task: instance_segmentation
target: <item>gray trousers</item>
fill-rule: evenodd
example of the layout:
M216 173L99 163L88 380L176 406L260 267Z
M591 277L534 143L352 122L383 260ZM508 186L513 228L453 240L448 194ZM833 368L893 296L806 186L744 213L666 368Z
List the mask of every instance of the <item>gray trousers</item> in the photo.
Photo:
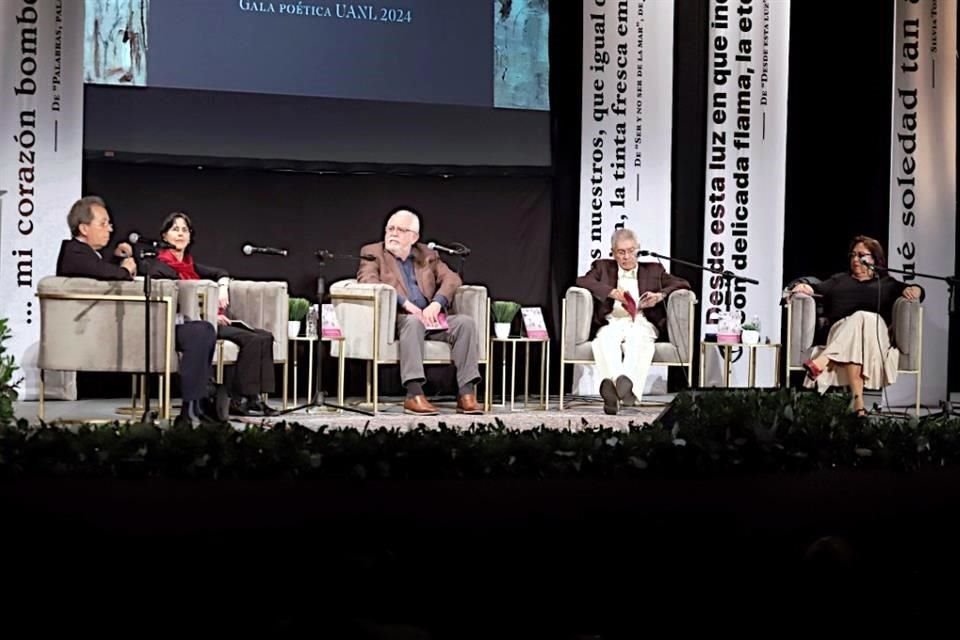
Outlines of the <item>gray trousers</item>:
M449 330L427 332L422 322L417 318L407 314L398 314L397 319L398 342L401 381L405 384L412 381L424 381L425 377L423 362L425 358L425 340L440 340L450 343L453 363L456 369L458 386L462 387L479 382L477 330L475 322L471 317L462 315L447 315Z

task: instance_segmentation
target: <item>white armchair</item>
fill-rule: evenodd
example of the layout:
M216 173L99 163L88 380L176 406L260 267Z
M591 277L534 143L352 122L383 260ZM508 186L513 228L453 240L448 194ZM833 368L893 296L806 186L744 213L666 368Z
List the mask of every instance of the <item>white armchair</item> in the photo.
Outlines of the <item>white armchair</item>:
M915 411L919 414L921 398L922 371L923 323L923 307L920 302L899 298L894 302L892 328L896 345L900 352L897 374L915 375L916 389ZM816 301L813 297L803 294L793 294L785 305L786 321L786 344L787 380L792 371L803 371L803 362L812 356L816 348L815 337L817 330L824 319L818 316Z
M245 322L255 328L268 331L274 335L273 353L274 363L283 365L283 396L285 409L288 379L288 332L289 298L287 282L277 281L255 281L231 280L229 287L229 317ZM218 308L218 284L208 280L178 280L180 312L190 319L203 319L216 323ZM237 345L226 340L218 339L214 357L217 381L222 383L224 366L236 363L239 351Z
M594 301L592 295L587 289L579 287L569 287L563 302L562 316L559 408L563 411L565 374L566 364L594 364L590 335L594 312ZM653 365L668 366L686 367L688 384L692 386L694 342L694 331L696 296L692 290L682 289L673 292L667 299L667 322L669 342L656 342Z
M38 418L44 420L44 371L67 371L114 372L140 374L145 368L145 305L142 281L102 281L86 278L50 276L39 281L37 295L40 301L41 331L38 364L40 371ZM175 350L175 306L177 299L176 282L153 280L151 289L150 316L150 372L161 375L160 400L161 417L170 418L170 377L178 368L178 360Z
M335 283L330 290L338 322L344 333L344 341L332 341L331 348L333 356L338 356L341 348L345 350L345 358L367 361L367 402L372 403L374 413L378 412L379 376L379 365L399 363L399 352L396 326L397 294L393 287L383 284L362 284L352 279ZM465 285L456 290L450 312L471 316L477 324L479 364L484 366L484 406L487 411L490 407L489 362L489 338L490 316L489 300L486 286ZM444 342L430 340L425 343L425 364L448 364L452 363L450 346ZM338 385L343 385L343 370Z

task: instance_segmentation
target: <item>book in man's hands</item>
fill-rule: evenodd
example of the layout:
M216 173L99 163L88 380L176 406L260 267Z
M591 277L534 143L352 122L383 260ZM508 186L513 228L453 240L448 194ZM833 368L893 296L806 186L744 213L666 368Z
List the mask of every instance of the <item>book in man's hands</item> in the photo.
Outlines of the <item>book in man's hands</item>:
M250 331L255 331L255 328L245 322L241 320L231 319L230 322L230 326L243 329Z
M428 322L426 318L421 314L418 316L427 330L448 330L449 326L445 312L440 312L437 317L437 322L433 323Z

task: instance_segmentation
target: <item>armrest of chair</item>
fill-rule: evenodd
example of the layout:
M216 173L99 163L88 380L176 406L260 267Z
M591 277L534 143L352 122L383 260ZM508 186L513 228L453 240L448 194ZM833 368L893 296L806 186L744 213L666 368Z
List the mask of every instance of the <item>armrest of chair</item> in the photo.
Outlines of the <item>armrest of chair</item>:
M569 287L565 295L566 321L562 344L564 353L571 354L575 352L577 345L588 342L590 338L590 332L594 310L594 302L591 294L587 289L578 287Z
M376 305L379 309L379 344L381 353L396 340L397 293L391 285L358 283L355 279L336 282L329 289L338 322L344 333L343 346L346 350L346 358L373 359L373 339L372 332L375 325L374 310Z
M787 364L791 367L800 367L807 356L814 343L816 328L816 302L814 298L805 294L794 294L788 299L786 309L790 319L787 336L789 360Z
M68 371L139 372L144 368L144 298L142 281L102 281L86 278L69 278L52 276L43 278L38 284L41 328L38 365L42 369ZM151 334L150 338L151 372L164 371L165 349L170 358L171 372L177 369L174 341L175 306L177 302L176 282L159 280L152 283L152 297L167 302L150 302Z
M274 336L274 362L285 362L287 358L289 303L288 284L282 281L261 281L231 280L229 287L229 301L228 316L247 323L255 328L268 331Z
M216 328L219 303L218 298L218 286L216 282L209 280L177 280L176 282L178 293L178 310L186 320L202 320L212 323Z
M923 307L919 301L912 301L901 297L896 300L893 307L893 324L894 340L900 352L899 365L900 369L918 369L921 361Z
M489 329L489 319L487 314L488 302L488 291L485 286L475 285L462 285L455 293L451 311L454 313L469 316L475 321L477 329L477 336L479 343L479 360L484 361L486 357Z
M667 299L667 319L668 339L676 348L682 361L689 362L692 356L693 346L692 342L695 319L694 309L697 302L697 298L694 292L688 289L681 289L673 292Z

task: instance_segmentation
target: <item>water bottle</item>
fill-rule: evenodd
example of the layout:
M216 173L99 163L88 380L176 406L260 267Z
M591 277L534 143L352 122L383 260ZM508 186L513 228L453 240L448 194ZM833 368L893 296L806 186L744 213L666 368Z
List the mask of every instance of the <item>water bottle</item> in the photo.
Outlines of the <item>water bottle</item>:
M312 305L307 315L306 319L305 336L314 338L318 336L318 332L319 310L317 305Z

